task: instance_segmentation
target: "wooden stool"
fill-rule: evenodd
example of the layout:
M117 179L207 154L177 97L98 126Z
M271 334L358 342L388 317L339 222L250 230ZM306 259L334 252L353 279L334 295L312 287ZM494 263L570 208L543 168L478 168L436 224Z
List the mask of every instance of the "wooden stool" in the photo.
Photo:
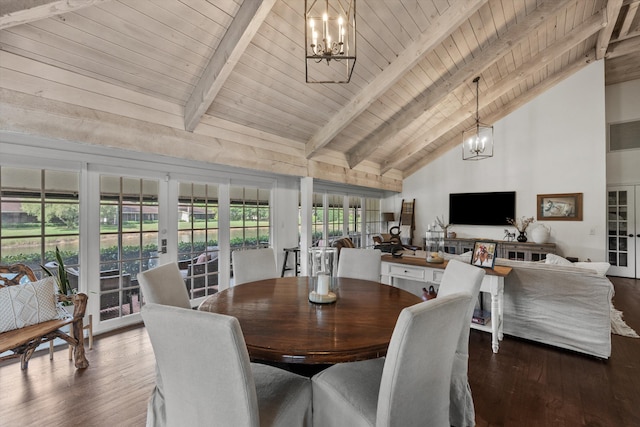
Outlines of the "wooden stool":
M299 256L300 249L297 247L293 248L284 248L285 256L281 273L281 277L285 277L285 272L289 270L295 270L295 276L298 276L300 272L299 269L300 265ZM288 257L290 252L294 252L294 267L287 267Z

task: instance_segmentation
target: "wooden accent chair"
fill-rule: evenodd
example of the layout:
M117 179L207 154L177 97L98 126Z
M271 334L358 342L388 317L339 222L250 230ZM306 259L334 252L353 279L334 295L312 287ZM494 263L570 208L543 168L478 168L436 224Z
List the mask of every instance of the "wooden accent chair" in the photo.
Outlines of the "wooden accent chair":
M0 333L0 354L11 350L12 354L0 357L0 360L21 357L21 369L27 369L29 360L38 346L42 343L51 341L59 337L74 347L75 366L80 369L88 367L89 363L85 356L83 326L83 318L85 314L87 299L87 294L79 293L70 296L55 294L58 302L69 301L73 303L73 315L67 318L50 320ZM22 263L6 266L0 266L0 288L11 286L22 286L30 282L36 282L37 278L31 269ZM63 332L61 328L67 325L71 325L72 334Z
M24 264L12 264L14 265L0 266L0 288L8 286L13 286L25 283L38 281L31 268Z

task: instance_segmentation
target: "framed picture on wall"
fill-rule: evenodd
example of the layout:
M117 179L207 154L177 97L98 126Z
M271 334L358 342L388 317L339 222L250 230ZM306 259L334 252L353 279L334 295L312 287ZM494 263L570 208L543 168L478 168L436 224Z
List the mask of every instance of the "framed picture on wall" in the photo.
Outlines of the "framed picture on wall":
M583 221L583 193L565 193L563 194L547 194L537 195L537 220L556 221Z
M471 264L481 267L493 269L495 263L497 242L475 241L474 247L471 260Z

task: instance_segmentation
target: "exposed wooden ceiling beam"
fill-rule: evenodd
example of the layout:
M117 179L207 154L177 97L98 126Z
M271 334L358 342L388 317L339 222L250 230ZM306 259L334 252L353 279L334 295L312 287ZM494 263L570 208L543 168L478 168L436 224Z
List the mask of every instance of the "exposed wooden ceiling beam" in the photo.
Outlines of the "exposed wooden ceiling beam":
M448 95L457 88L481 73L509 52L511 47L518 44L559 11L567 7L574 0L547 1L532 12L521 22L512 26L506 33L496 40L487 48L457 71L442 84L431 90L426 90L395 114L393 118L379 127L366 138L353 147L347 154L349 166L353 168L362 162L377 149L402 130L421 118Z
M619 37L624 37L628 34L631 27L633 21L636 16L640 3L636 2L630 4L625 15L621 28L620 27Z
M14 26L51 17L57 15L70 12L110 0L2 0L0 3L0 29L5 29Z
M192 132L199 123L201 118L210 106L259 28L269 13L276 0L245 0L215 51L186 103L184 115L185 119L185 129Z
M570 32L563 38L549 46L527 62L522 64L509 74L491 86L480 98L480 108L486 107L506 93L523 82L527 77L545 67L563 54L588 38L600 30L604 24L602 13L597 13ZM463 122L471 117L469 111L475 109L475 97L474 100L464 105L437 125L426 131L426 137L424 134L397 150L395 155L386 160L381 166L381 174L385 173L416 154L426 146L437 140ZM484 116L482 122L494 123Z
M620 42L611 43L607 52L606 57L608 59L613 59L625 55L633 53L640 52L640 37L635 37L624 40Z
M623 0L609 0L606 7L607 23L606 27L600 31L596 44L596 59L602 59L605 55L620 11L623 4Z
M475 12L489 0L464 0L455 3L443 15L439 16L419 38L412 43L388 66L332 117L327 124L320 129L307 143L306 156L309 159L316 155L320 149L324 147L341 131L363 112L399 80L428 53L437 46Z
M571 64L562 69L561 71L547 78L529 90L505 105L499 110L487 117L487 121L492 123L500 120L518 109L538 96L583 68L595 60L595 51L592 52L586 56L580 56ZM461 138L453 138L440 146L434 150L425 157L413 164L405 170L404 178L408 177L451 150L461 145Z

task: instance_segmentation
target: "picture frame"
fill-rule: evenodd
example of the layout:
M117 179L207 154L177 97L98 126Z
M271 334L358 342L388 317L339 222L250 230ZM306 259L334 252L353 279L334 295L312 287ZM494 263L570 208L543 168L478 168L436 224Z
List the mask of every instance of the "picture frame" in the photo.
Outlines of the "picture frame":
M564 193L562 194L541 194L537 195L537 221L583 221L583 193Z
M471 264L479 267L493 269L495 264L496 252L497 246L497 242L485 241L475 241L471 259Z

